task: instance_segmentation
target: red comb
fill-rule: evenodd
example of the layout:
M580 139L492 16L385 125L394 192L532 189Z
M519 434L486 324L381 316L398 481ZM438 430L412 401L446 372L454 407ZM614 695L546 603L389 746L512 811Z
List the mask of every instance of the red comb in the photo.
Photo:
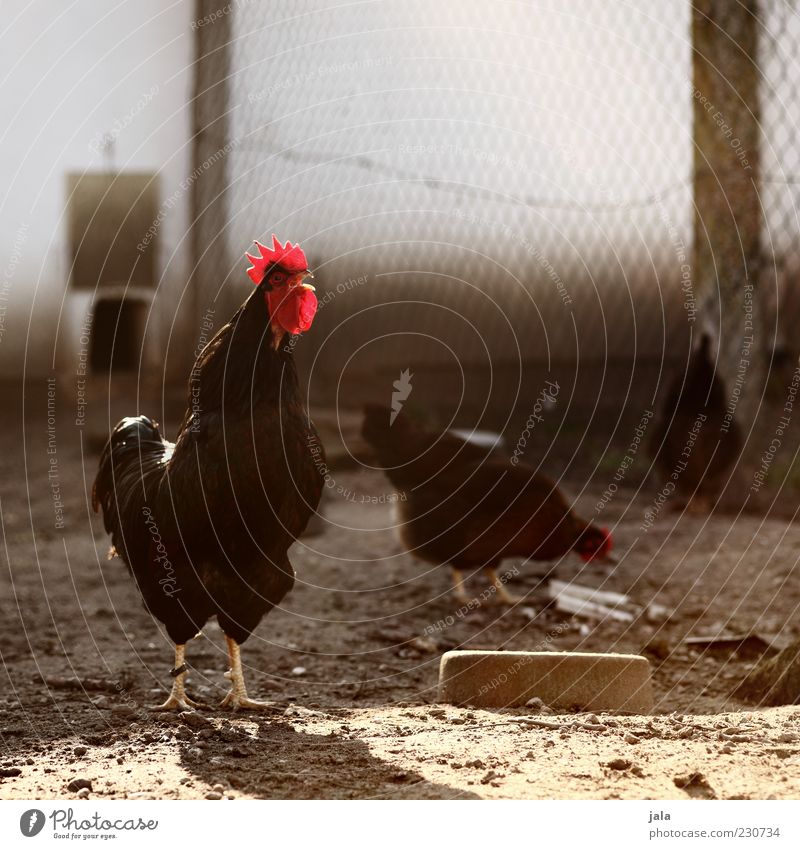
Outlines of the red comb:
M283 246L273 233L273 248L268 248L255 240L255 244L261 256L255 256L248 253L246 255L253 265L246 271L255 284L259 285L262 281L265 273L269 267L275 264L290 272L298 272L308 270L308 263L305 255L299 245L293 245L288 241Z

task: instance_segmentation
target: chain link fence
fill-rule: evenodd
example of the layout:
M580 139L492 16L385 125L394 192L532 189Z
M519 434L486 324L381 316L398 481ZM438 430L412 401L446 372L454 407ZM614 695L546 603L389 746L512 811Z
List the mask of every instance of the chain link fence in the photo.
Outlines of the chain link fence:
M764 214L763 256L765 273L761 282L768 308L768 318L775 321L777 328L777 353L789 362L797 359L798 350L795 327L800 311L800 289L796 282L800 277L800 119L800 66L797 59L800 48L800 17L797 0L762 0L761 58L760 63L762 74L761 102L763 135L761 151L762 173L760 192Z
M412 370L417 400L471 411L471 422L501 419L536 397L546 379L557 379L573 410L591 416L601 406L652 405L667 373L685 362L700 310L692 276L693 180L691 8L686 0L545 2L362 2L344 6L313 0L238 0L196 22L211 49L205 60L215 82L203 87L199 162L225 148L224 179L209 182L201 202L215 246L205 254L205 300L228 288L232 303L240 299L244 282L242 254L252 238L266 239L272 232L301 242L316 271L321 309L313 333L303 338L297 350L316 402L353 406L376 399L403 368ZM786 346L791 344L789 317L799 314L792 282L798 271L797 195L800 190L797 49L800 25L795 2L764 0L762 11L763 117L762 184L765 256L780 270L770 310L781 315Z

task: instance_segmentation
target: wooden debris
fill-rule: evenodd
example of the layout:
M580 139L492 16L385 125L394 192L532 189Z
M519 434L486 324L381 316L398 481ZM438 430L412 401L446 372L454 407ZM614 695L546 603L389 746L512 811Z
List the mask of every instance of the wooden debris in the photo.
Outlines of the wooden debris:
M601 590L556 580L551 580L548 586L548 596L555 601L556 610L583 617L601 619L607 618L626 623L633 622L640 610L633 605L629 597L619 593ZM633 607L634 610L621 609L623 606Z

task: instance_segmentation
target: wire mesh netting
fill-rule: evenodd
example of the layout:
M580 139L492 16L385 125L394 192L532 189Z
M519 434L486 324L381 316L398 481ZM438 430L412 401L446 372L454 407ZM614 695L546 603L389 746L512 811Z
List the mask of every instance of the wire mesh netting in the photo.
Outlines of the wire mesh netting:
M761 100L762 144L760 152L763 176L761 180L760 193L764 214L764 264L766 271L763 289L778 325L777 340L780 347L790 346L794 323L800 311L797 288L793 283L800 273L800 220L797 215L800 198L800 91L800 68L796 59L800 42L800 19L796 0L767 0L763 3L760 51L760 69L762 73Z
M23 160L32 177L15 190L13 253L0 278L0 351L20 372L6 392L0 472L2 659L9 685L0 706L5 754L0 791L16 798L511 797L795 797L800 796L800 618L800 404L797 276L800 272L800 0L354 0L187 0L167 5L119 3L85 24L72 6L48 17L36 3L8 21L6 65L23 62L24 74L10 74L7 163ZM285 266L248 277L245 250L275 234L302 244L315 274L319 311L305 287L286 286ZM545 668L509 656L505 666L472 669L476 690L462 698L449 690L446 651L537 653ZM767 658L781 676L777 690L751 673ZM303 384L299 400L284 347L294 350ZM208 342L252 293L227 337ZM38 121L20 122L16 99L32 103ZM548 659L566 672L540 691ZM641 676L617 687L633 653ZM145 709L161 701L179 720Z
M225 118L204 140L206 156L234 141L227 159L227 192L217 220L232 269L249 240L275 233L301 241L316 268L322 305L317 332L298 352L320 374L373 374L376 362L389 372L409 366L442 374L467 369L515 372L523 361L575 376L578 361L587 369L660 360L666 341L687 328L681 282L691 239L691 66L688 5L681 0L657 4L493 2L485 3L366 2L342 6L317 2L240 3L232 13L226 86L218 86L217 114Z

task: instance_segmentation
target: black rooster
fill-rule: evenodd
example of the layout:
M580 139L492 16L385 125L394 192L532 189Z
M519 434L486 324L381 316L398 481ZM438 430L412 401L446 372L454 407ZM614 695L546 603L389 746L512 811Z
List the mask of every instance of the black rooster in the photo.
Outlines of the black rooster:
M125 418L115 428L103 452L92 492L95 511L102 508L105 528L111 535L114 553L122 557L135 578L148 611L163 623L176 646L172 694L158 709L187 709L198 706L185 693L185 644L215 615L227 638L232 688L220 706L236 709L263 706L247 697L239 648L267 612L284 598L294 584L294 573L286 553L318 506L324 481L319 469L321 447L301 402L298 379L287 336L309 329L317 306L312 287L304 282L309 273L305 256L298 246L281 245L274 236L272 250L259 245L259 253L248 272L258 287L200 354L191 373L190 404L174 445L164 440L156 423L144 416Z

